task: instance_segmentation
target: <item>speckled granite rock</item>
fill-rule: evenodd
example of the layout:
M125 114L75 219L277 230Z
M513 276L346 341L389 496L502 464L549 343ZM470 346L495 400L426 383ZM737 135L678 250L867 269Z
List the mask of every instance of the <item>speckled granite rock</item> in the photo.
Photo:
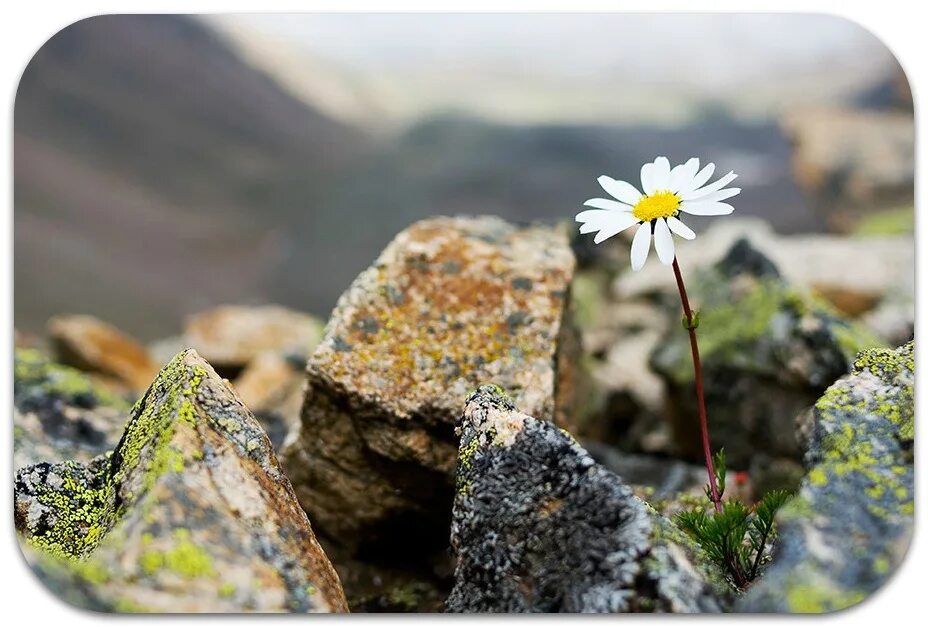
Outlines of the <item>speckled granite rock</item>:
M731 467L745 468L756 450L761 449L768 455L799 459L801 451L795 436L794 417L811 404L831 382L849 371L857 351L884 344L858 324L846 319L824 302L782 280L773 263L742 238L713 269L688 277L690 297L700 312L701 321L697 332L704 375L707 408L714 446L724 447ZM701 459L692 365L687 334L678 326L652 356L652 366L667 379L669 408L677 446L691 460Z
M47 327L58 361L85 371L95 373L119 383L132 391L144 391L158 372L158 366L145 347L112 325L89 315L58 315L49 320Z
M227 305L193 315L186 321L182 343L195 349L220 370L241 368L260 354L270 352L284 355L292 353L303 358L309 355L321 338L323 324L313 316L276 305L254 306Z
M127 401L77 370L52 363L35 349L16 349L14 358L13 407L14 429L13 466L17 468L44 460L59 461L70 459L85 462L98 455L113 448L120 438L130 407Z
M549 422L536 420L516 410L512 401L496 386L481 386L468 400L460 424L461 436L451 542L458 558L454 586L446 606L451 612L718 612L725 605L727 594L709 582L718 580L692 559L700 553L671 523L648 508L620 478L595 463L570 435Z
M31 549L28 553L46 578L66 587L69 581L83 582L65 598L87 601L87 607L120 611L191 612L286 611L345 611L347 607L336 573L323 552L259 424L223 380L192 349L179 354L161 373L133 410L122 438L114 451L84 464L72 462L34 464L17 472L15 482L15 525Z
M447 531L452 499L457 442L453 430L462 399L483 379L505 385L525 408L544 419L557 419L570 404L572 352L565 312L574 261L564 232L541 226L519 228L494 217L436 218L418 222L399 234L370 268L362 272L337 303L323 340L307 364L308 388L299 437L285 448L284 467L314 524L333 541L371 555L403 547L406 562L447 547Z
M895 350L886 349L866 351L856 360L852 374L833 384L816 404L814 425L807 460L810 470L797 497L779 512L780 539L767 572L740 602L738 610L760 612L828 612L854 605L882 586L900 563L908 547L914 523L914 346L911 342Z

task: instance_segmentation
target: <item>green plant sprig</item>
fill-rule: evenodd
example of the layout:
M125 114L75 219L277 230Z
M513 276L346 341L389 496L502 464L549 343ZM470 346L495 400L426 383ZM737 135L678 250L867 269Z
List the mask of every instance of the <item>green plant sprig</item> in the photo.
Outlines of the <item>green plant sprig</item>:
M736 587L743 590L758 576L767 548L776 538L775 514L790 497L788 491L774 490L765 495L755 506L749 507L739 500L731 498L721 503L721 511L709 512L703 507L678 513L674 518L675 523L695 540L715 563L724 569ZM725 493L726 469L724 450L713 455L719 498ZM711 487L706 486L707 497L712 501Z

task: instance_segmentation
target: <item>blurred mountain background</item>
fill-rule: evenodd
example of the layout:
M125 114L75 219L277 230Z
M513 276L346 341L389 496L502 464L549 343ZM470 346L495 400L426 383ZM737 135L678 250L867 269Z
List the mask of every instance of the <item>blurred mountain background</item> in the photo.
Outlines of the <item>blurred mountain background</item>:
M146 340L167 334L187 315L216 304L276 302L325 317L341 292L401 228L428 215L494 213L513 220L570 220L584 199L598 195L595 177L603 173L636 181L639 164L661 153L680 161L695 154L741 174L738 213L762 217L781 233L851 231L883 214L908 229L912 211L914 143L911 97L900 69L886 48L862 28L836 17L804 15L373 15L101 16L79 22L54 35L37 53L23 73L14 112L15 324L22 331L40 330L49 316L62 312L93 313Z

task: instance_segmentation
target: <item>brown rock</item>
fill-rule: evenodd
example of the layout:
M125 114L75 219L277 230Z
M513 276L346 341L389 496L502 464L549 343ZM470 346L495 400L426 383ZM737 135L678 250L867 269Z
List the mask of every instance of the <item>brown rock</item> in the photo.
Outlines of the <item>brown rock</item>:
M61 363L111 378L135 391L144 390L158 372L158 366L144 347L115 327L92 316L82 315L61 315L51 319L48 324L48 331L57 358Z
M348 610L336 573L321 548L262 429L230 387L191 349L168 363L134 410L115 451L87 462L41 463L21 469L15 477L15 526L33 550L29 554L41 577L54 589L81 606L112 611L191 612L291 611L336 612Z
M284 464L302 502L318 527L334 542L369 555L398 552L407 563L447 547L457 445L453 430L462 399L482 381L494 381L510 392L524 408L542 418L560 420L571 401L565 381L576 358L567 348L576 344L562 340L572 327L564 318L574 263L565 233L538 225L521 229L494 217L474 218L437 218L418 222L398 235L369 269L365 270L342 296L327 327L326 335L307 365L308 386L300 436L285 449Z
M234 381L233 386L247 407L252 410L265 429L275 449L280 447L289 431L298 427L306 373L302 367L297 367L293 360L274 353L264 353L251 361Z
M823 108L793 111L783 119L782 126L794 144L793 169L798 184L811 195L820 208L830 214L832 225L841 227L845 221L839 214L849 210L872 211L874 207L909 205L914 201L914 120L911 112Z
M194 348L218 368L241 368L254 358L264 352L293 353L304 357L309 354L321 338L323 324L313 316L274 305L252 307L228 305L194 315L187 320L184 332L184 344Z

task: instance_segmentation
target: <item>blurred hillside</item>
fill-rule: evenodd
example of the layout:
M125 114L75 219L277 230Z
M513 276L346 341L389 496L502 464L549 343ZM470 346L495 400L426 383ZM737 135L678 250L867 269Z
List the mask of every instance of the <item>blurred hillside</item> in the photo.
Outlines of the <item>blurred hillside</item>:
M486 61L474 43L475 66L464 68L442 57L423 75L422 41L387 39L392 45L357 46L376 59L362 78L355 68L295 52L281 41L275 56L261 55L216 23L178 16L111 16L87 19L58 33L37 53L23 75L15 110L15 317L18 330L38 330L53 313L77 312L97 315L147 340L176 329L181 317L219 303L279 303L326 317L339 294L396 233L417 219L438 214L496 214L511 220L569 220L581 202L598 194L595 177L603 173L635 181L640 163L661 153L677 161L696 155L741 174L740 214L762 217L781 234L832 229L831 209L844 203L845 180L866 191L892 189L891 203L904 204L911 196L910 111L900 111L899 76L892 65L864 62L841 46L809 63L809 72L771 79L764 93L754 89L722 106L720 99L692 98L667 75L664 84L621 85L628 96L614 95L616 115L603 115L583 93L565 90L563 66L543 81L532 81L544 68L529 68L505 90L502 83L471 80ZM779 116L796 104L803 90L816 96L801 101L868 109L868 134L837 155L819 149L821 125L798 112L798 122L784 127ZM395 83L389 93L404 92L404 102L418 101L417 115L362 87L373 75ZM886 152L869 149L881 138L886 108L894 108L895 141ZM867 170L873 154L886 164L892 155L891 173L874 182L846 169ZM483 95L525 115L517 121L471 105ZM376 71L399 50L418 64L415 72ZM309 29L323 49L347 45L343 38ZM454 113L442 106L461 89L471 91ZM855 117L831 134L852 139L859 125ZM657 97L654 116L641 118L642 99ZM444 91L435 75L443 69L454 90ZM686 116L663 116L668 100ZM875 192L854 201L863 208L873 206ZM820 77L829 61L837 64L830 81ZM741 74L755 72L757 61L739 65ZM561 121L548 119L542 110L561 112ZM602 71L623 65L612 57ZM808 156L797 162L796 145ZM709 83L725 74L707 73ZM581 102L568 108L565 98Z
M243 63L212 31L193 19L178 16L128 15L91 18L64 29L45 44L24 71L15 106L15 316L19 328L37 328L53 312L78 309L106 316L148 337L174 325L180 316L212 302L268 299L275 268L289 261L282 258L292 216L309 210L326 176L357 156L366 144L363 134L323 115L281 90L273 80Z

